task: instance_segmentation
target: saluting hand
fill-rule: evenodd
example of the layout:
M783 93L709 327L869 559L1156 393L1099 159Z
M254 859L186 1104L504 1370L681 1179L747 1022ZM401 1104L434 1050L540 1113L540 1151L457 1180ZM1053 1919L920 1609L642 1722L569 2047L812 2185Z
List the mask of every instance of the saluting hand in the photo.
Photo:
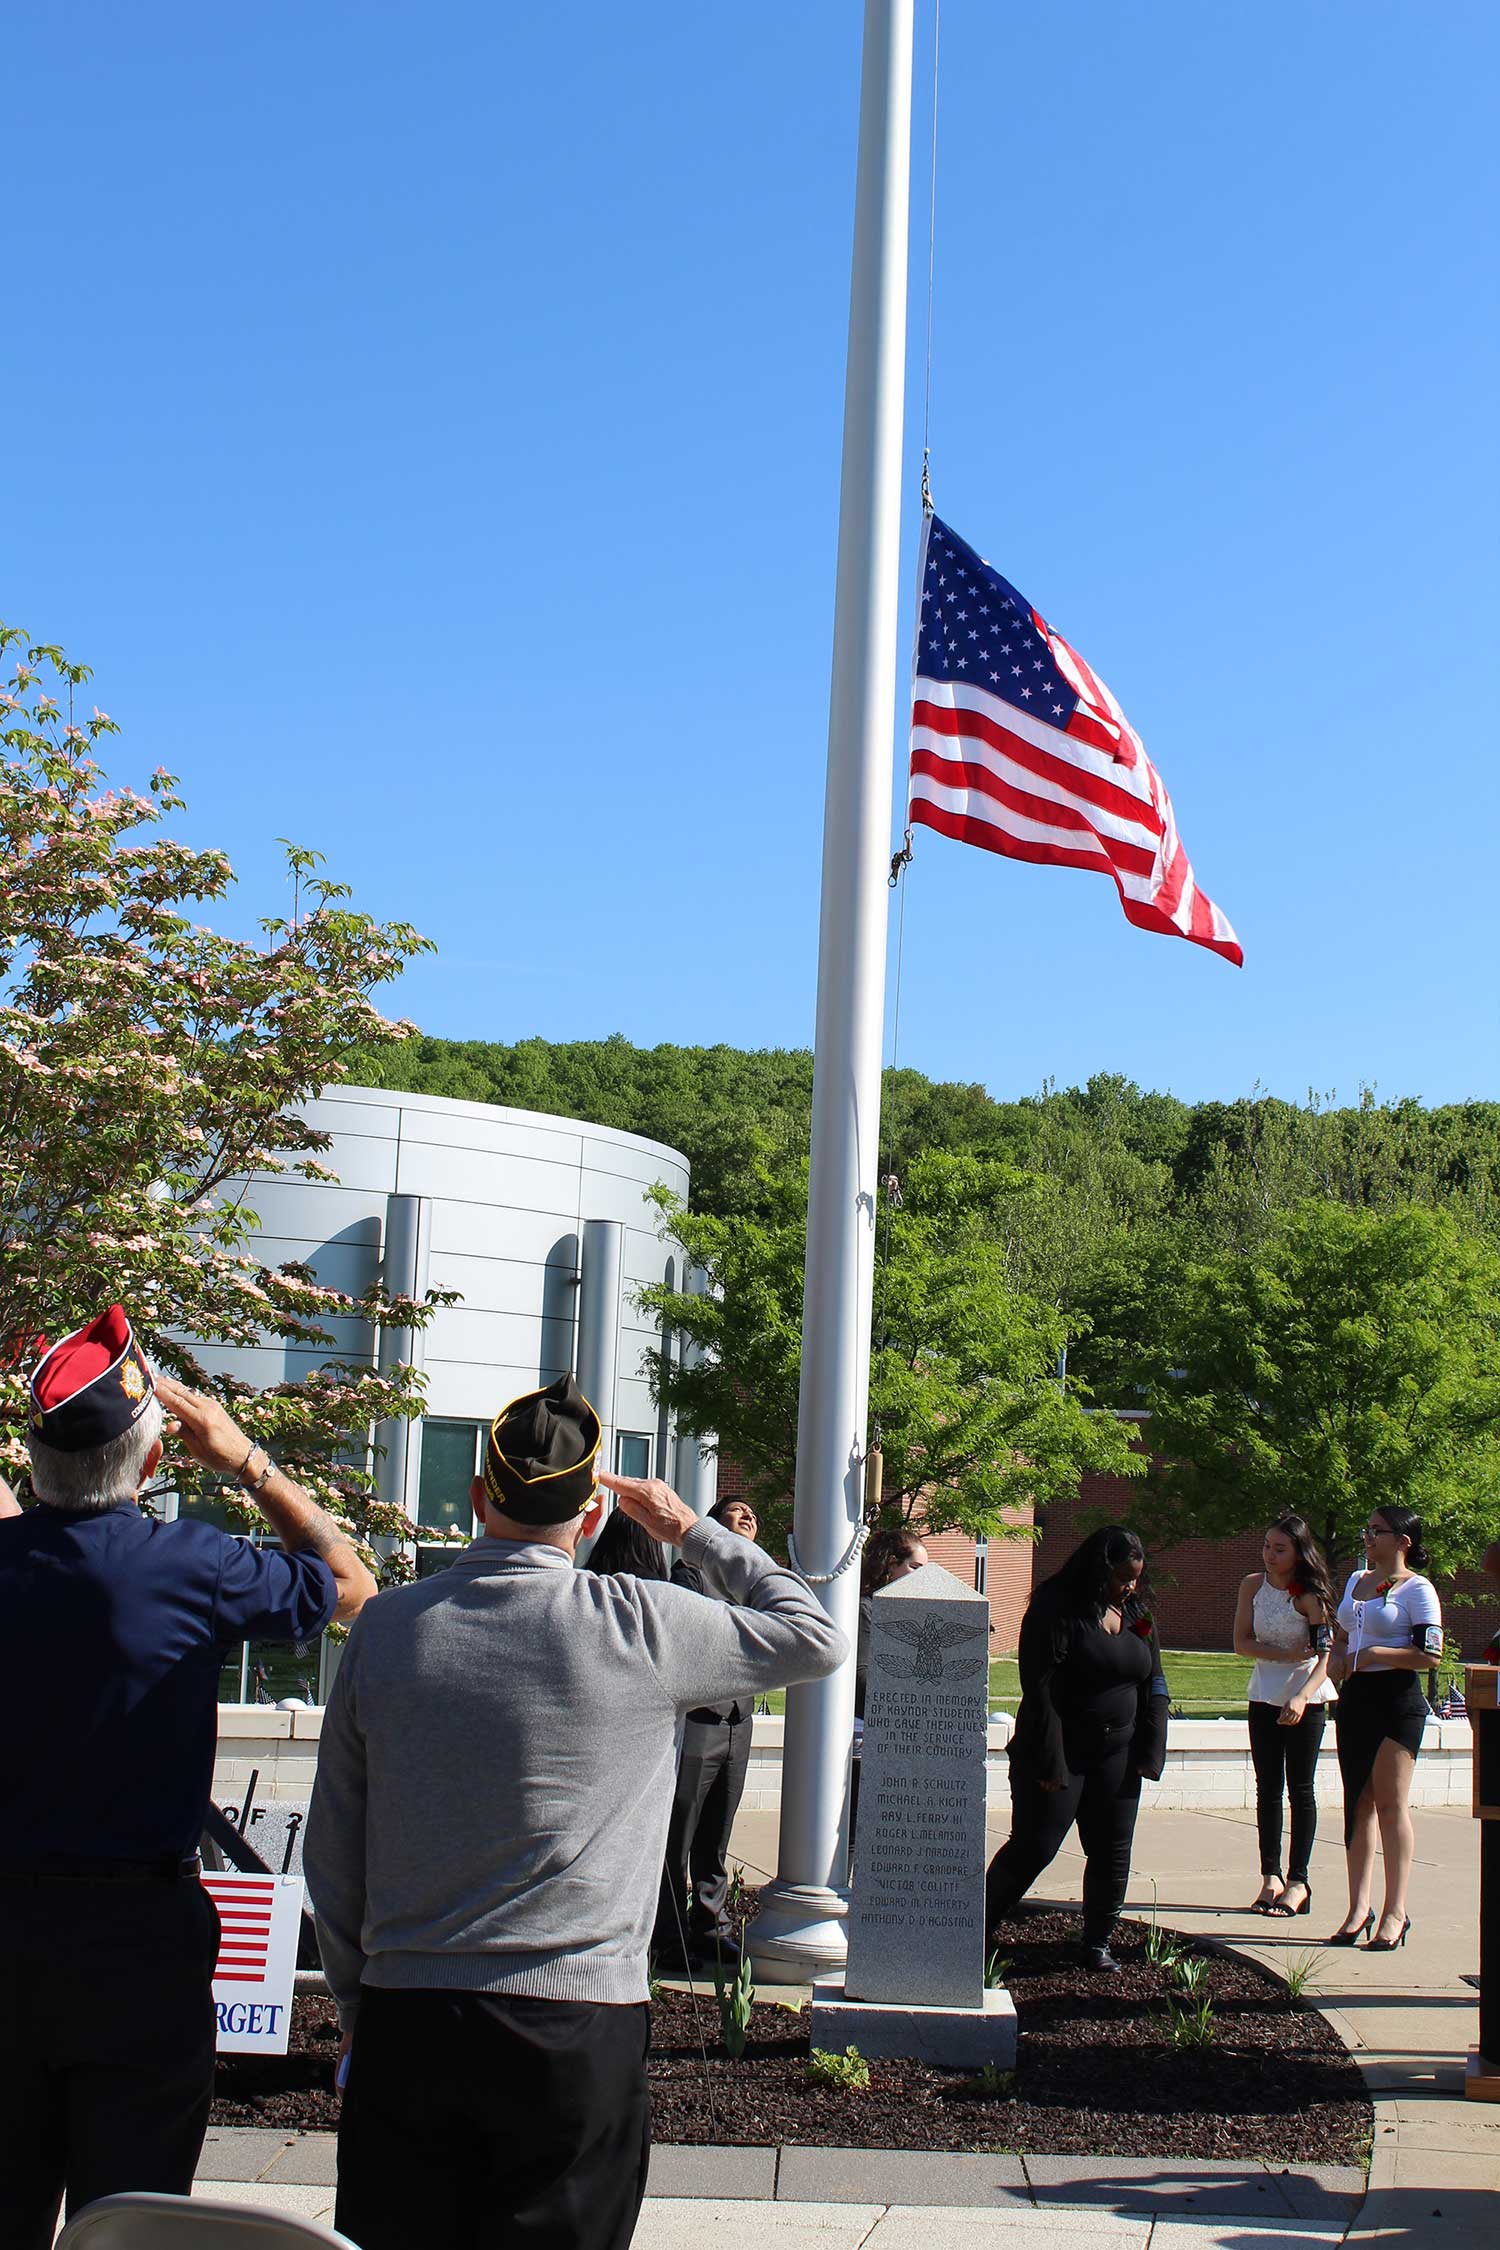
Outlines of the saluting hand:
M233 1477L239 1474L252 1443L218 1401L193 1391L164 1374L155 1375L155 1388L164 1410L176 1426L177 1435L192 1458L210 1470Z
M679 1546L698 1520L691 1508L661 1479L620 1477L600 1470L597 1482L614 1494L625 1513L663 1545Z

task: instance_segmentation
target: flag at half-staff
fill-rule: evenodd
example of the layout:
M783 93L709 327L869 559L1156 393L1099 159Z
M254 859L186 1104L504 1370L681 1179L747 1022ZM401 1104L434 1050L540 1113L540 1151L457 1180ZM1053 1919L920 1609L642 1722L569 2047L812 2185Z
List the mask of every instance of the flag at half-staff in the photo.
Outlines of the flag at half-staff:
M1114 878L1126 918L1141 928L1187 939L1241 965L1243 952L1229 922L1198 887L1181 841L1168 792L1113 695L1075 651L1012 586L935 515L926 518L915 660L908 821L1012 858L1097 871Z

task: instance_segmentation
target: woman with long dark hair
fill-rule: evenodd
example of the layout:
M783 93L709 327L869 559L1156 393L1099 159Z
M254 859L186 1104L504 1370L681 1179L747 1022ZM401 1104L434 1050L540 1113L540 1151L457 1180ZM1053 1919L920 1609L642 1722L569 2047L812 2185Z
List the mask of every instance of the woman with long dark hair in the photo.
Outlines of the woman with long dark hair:
M1349 1904L1344 1921L1327 1943L1353 1946L1375 1923L1371 1900L1377 1835L1384 1863L1384 1897L1379 1923L1365 1950L1389 1951L1404 1943L1411 1926L1406 1901L1414 1844L1409 1808L1411 1782L1428 1710L1424 1678L1442 1656L1441 1608L1425 1569L1428 1561L1417 1514L1394 1504L1372 1510L1365 1529L1366 1566L1350 1575L1338 1611L1338 1635L1331 1668L1339 1687L1336 1727L1344 1795Z
M926 1565L929 1559L925 1545L916 1533L906 1529L879 1529L869 1536L862 1555L856 1662L856 1719L863 1720L870 1644L873 1596L900 1578Z
M588 1552L584 1567L600 1575L627 1575L649 1580L666 1581L670 1575L664 1547L621 1508L614 1507Z
M1248 1687L1249 1739L1257 1793L1257 1822L1262 1886L1250 1910L1284 1917L1310 1912L1310 1856L1316 1830L1315 1775L1326 1722L1326 1706L1336 1693L1327 1678L1336 1606L1326 1564L1303 1517L1289 1513L1267 1529L1262 1545L1262 1571L1249 1573L1240 1583L1233 1629L1234 1653L1255 1660ZM1284 1878L1281 1871L1283 1803L1289 1796L1291 1809L1290 1865Z
M1010 1750L1012 1835L990 1863L986 1887L987 1928L1011 1912L1053 1858L1076 1821L1086 1860L1083 1887L1084 1960L1105 1973L1119 1968L1108 1943L1127 1888L1141 1777L1159 1778L1165 1762L1167 1696L1156 1629L1147 1601L1144 1548L1135 1532L1113 1525L1091 1533L1056 1573L1035 1589L1022 1622L1018 1655L1022 1696Z
M884 1588L926 1565L930 1557L919 1535L905 1528L877 1529L866 1542L862 1557L856 1650L854 1743L852 1756L849 1819L849 1868L852 1873L857 1830L862 1761L862 1738L873 1615L873 1596Z

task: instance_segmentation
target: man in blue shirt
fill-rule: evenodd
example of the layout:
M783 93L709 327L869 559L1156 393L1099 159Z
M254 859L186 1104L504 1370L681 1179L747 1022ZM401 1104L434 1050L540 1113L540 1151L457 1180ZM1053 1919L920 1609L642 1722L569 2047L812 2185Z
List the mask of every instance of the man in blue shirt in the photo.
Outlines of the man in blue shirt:
M45 1353L30 1377L31 1508L0 1518L0 1701L12 1715L0 1777L0 2240L8 2250L49 2250L63 2190L70 2213L113 2191L189 2192L211 2104L215 2043L212 1979L218 1948L218 1915L198 1880L197 1851L212 1788L219 1673L225 1651L240 1640L305 1640L358 1612L376 1585L335 1524L216 1403L152 1373L119 1306ZM280 1546L262 1549L197 1520L153 1521L136 1504L163 1455L164 1412L175 1418L184 1448L207 1469L253 1494Z

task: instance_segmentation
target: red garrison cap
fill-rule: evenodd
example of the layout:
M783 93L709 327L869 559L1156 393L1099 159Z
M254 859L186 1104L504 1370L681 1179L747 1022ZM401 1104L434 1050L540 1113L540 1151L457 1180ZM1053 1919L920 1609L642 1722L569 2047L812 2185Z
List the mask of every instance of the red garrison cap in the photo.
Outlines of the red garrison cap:
M124 1308L116 1303L91 1323L54 1345L37 1364L30 1377L30 1433L57 1451L72 1453L95 1449L120 1436L138 1420L155 1388L149 1366L137 1343Z

